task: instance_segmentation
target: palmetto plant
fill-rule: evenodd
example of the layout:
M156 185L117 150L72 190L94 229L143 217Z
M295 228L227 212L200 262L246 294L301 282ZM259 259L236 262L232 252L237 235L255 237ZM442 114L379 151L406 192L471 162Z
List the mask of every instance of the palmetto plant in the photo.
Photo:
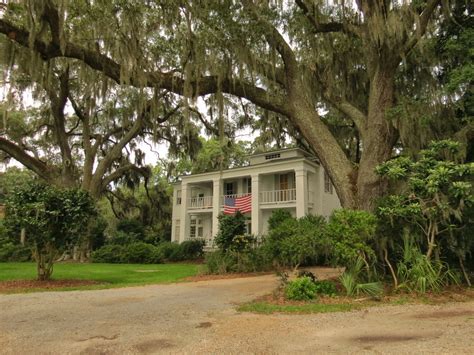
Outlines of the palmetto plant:
M435 259L430 259L420 251L420 249L413 243L409 237L405 237L403 252L403 259L397 264L397 275L400 282L398 288L423 293L430 291L438 292L444 287L450 284L455 284L459 283L459 278L457 274L451 270L445 262Z
M365 274L369 270L366 270L366 264L362 258L358 257L352 265L347 268L345 272L341 275L340 279L341 283L345 290L348 296L357 296L363 294L371 296L377 296L381 294L383 290L383 285L379 282L364 282L367 278Z

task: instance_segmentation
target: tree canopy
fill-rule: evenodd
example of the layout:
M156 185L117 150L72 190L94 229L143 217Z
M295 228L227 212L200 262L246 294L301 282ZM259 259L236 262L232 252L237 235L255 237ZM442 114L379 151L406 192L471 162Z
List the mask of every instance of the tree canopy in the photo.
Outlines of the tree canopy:
M190 118L195 113L198 97L203 98L209 109L208 115L195 115L206 128L223 137L230 126L226 109L231 108L235 124L271 127L261 134L281 139L287 133L316 153L332 180L343 206L372 210L378 198L386 193L387 185L374 168L393 156L399 148L430 140L434 126L442 133L453 135L459 131L466 141L472 134L472 122L461 114L453 114L452 106L445 105L470 95L471 67L468 60L458 71L450 58L430 50L437 41L446 52L455 53L464 48L451 43L459 38L465 43L471 36L464 29L470 20L456 22L449 14L454 11L459 19L472 9L462 1L443 2L439 0L413 2L356 0L337 3L311 0L255 2L223 0L207 2L160 1L135 2L111 1L73 1L45 0L8 2L0 22L0 31L10 72L23 62L29 76L41 82L49 82L56 67L66 68L74 66L75 80L85 98L91 98L93 111L109 96L121 91L136 92L136 100L132 103L134 124L141 121L142 113L150 113L152 122L159 121L163 92L181 104L184 120L179 129L179 138L187 139L193 131ZM428 112L438 112L449 120L432 120ZM445 73L445 80L437 77L436 72ZM422 140L416 137L427 131ZM426 115L430 123L424 126ZM450 90L437 90L442 86Z

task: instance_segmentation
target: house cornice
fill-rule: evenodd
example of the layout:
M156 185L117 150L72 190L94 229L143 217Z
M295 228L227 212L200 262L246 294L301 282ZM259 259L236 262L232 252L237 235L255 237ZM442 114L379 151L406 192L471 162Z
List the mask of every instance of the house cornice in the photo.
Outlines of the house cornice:
M280 159L270 162L266 162L247 166L243 167L239 167L228 169L202 173L197 174L183 175L179 176L179 178L187 180L188 179L198 177L209 177L209 181L210 180L217 175L224 175L229 172L233 173L241 171L249 171L249 176L252 170L264 167L273 167L277 168L279 166L286 165L291 162L296 163L306 163L314 167L319 167L318 163L309 159L305 157L290 157L292 158ZM173 183L173 185L180 185L182 181ZM299 149L298 147L293 149Z

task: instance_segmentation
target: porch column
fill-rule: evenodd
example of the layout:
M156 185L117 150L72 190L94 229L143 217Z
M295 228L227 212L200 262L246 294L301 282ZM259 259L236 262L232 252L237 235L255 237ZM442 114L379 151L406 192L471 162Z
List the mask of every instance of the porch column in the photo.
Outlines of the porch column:
M212 220L212 237L215 237L218 232L218 217L220 213L221 199L221 180L220 178L217 178L213 179L213 200L212 207L213 205Z
M295 170L296 194L296 217L299 218L303 217L307 214L308 210L308 186L307 171L304 169Z
M188 199L189 199L188 194L188 184L183 182L182 181L181 194L181 198L180 229L179 237L178 235L177 238L178 243L180 243L184 241L186 236L189 232L189 221L188 204L189 206Z
M252 195L251 199L252 203L251 220L251 231L254 236L260 235L262 231L260 226L261 214L259 203L259 189L260 185L259 180L259 174L255 174L251 176Z

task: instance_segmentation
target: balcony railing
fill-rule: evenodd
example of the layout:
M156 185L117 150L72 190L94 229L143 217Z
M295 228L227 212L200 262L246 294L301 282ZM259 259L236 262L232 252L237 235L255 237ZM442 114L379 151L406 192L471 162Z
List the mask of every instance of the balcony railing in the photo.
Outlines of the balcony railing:
M237 194L225 195L221 196L221 206L225 205L226 199L227 201L230 200L235 199L237 198L247 196L252 194L250 193L240 193L242 194Z
M280 190L264 191L260 193L260 204L282 203L295 202L296 200L296 189L287 189L283 190Z
M212 208L213 200L213 196L206 196L202 197L195 197L188 199L189 204L188 205L190 209L203 209Z
M273 190L260 192L260 204L266 204L283 203L296 202L296 189L286 189L284 190ZM213 206L213 196L205 196L201 197L194 197L188 199L188 209L211 209ZM243 194L222 195L220 199L220 203L221 207L224 206L226 200L234 199L252 194L248 193L241 193Z

